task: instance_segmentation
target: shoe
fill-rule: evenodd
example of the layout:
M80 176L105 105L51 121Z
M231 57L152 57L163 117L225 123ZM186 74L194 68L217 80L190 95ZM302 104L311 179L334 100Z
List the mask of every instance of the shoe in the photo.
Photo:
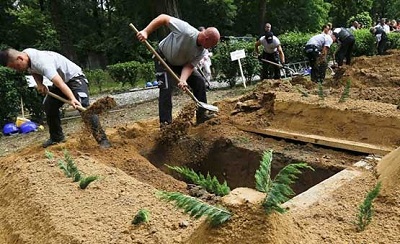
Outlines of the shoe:
M99 142L100 148L104 149L109 148L111 147L111 143L106 139L104 139Z
M160 122L160 130L164 130L172 123L170 123L166 121L164 122Z
M196 117L196 124L201 124L213 118L215 118L218 116L214 113L210 113L209 111L205 111L207 112L203 112L205 113L201 115Z
M43 148L47 148L47 147L61 143L67 142L66 141L65 137L63 137L63 138L59 140L55 140L51 139L51 138L44 142L42 145Z

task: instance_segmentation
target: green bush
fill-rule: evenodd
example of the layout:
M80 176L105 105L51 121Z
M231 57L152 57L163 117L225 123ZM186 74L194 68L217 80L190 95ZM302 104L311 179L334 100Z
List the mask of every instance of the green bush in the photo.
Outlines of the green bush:
M89 82L89 85L95 84L96 86L99 90L99 92L102 92L103 91L103 87L106 82L114 82L108 73L108 72L101 69L96 69L92 70L89 70L85 71L85 74Z
M134 86L140 81L149 81L154 80L155 75L155 71L153 62L142 63L135 61L120 63L112 65L107 66L107 71L116 82L121 82L123 87L127 83Z
M387 48L392 49L400 49L400 33L398 32L392 32L390 33L389 33L388 37L389 43L389 47Z
M370 33L368 29L360 29L355 31L354 30L353 34L356 40L354 49L353 50L353 56L364 56L362 55L370 56L375 54L376 52L375 37Z
M28 111L31 116L31 120L40 123L42 122L44 115L42 108L42 102L43 98L36 92L36 90L28 87L27 82L24 75L16 72L8 68L0 67L0 102L3 106L0 106L0 124L1 128L5 123L14 122L16 117L21 113L21 97L24 103L24 109Z
M361 13L360 13L355 16L353 16L348 20L347 25L350 26L351 26L354 21L356 21L360 24L365 27L368 27L372 25L373 23L372 18L371 18L369 13L367 12L363 12Z
M237 76L240 75L240 69L238 65L238 61L231 61L230 53L234 51L244 49L246 54L245 58L241 60L242 68L246 81L251 81L256 74L258 74L260 67L258 60L253 55L254 49L254 45L256 40L254 38L253 42L246 41L232 40L225 41L221 43L217 46L213 52L212 60L213 66L216 71L217 82L228 82L232 88L236 83Z
M278 37L281 43L283 51L285 55L285 62L288 63L297 62L301 61L306 60L306 58L304 54L304 47L307 42L313 35L314 34L308 34L297 32L289 32Z

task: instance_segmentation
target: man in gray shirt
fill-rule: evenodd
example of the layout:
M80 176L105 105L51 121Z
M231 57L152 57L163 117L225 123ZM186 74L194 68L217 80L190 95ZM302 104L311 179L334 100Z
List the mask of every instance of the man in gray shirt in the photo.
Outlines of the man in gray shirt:
M45 94L49 91L69 100L69 104L75 108L79 106L88 107L89 105L88 82L80 67L62 55L51 51L42 51L31 48L26 49L21 52L11 48L0 52L0 64L21 72L28 71L34 78L37 84L37 89L40 93ZM50 96L46 96L43 103L46 116L47 124L49 128L50 138L42 144L44 148L65 141L65 137L61 125L61 119L59 109L64 103ZM94 114L89 114L87 120L93 135L102 148L107 148L111 146L104 131L101 127L98 116ZM43 85L43 77L47 78L54 84L48 88Z
M201 102L207 103L205 82L203 77L195 68L199 63L205 54L205 50L214 47L218 42L220 38L220 34L216 28L210 27L200 32L195 28L186 22L168 15L161 14L150 22L147 27L137 34L137 38L141 41L147 40L148 36L157 29L162 26L167 26L171 32L159 44L157 51L170 67L180 78L177 86L182 89L186 89L189 85L193 91L194 96ZM172 123L172 93L175 81L172 76L166 73L159 61L155 60L156 74L158 80L160 84L159 103L159 110L160 126ZM196 115L196 120L197 124L203 123L214 115L206 113L206 109L198 108Z

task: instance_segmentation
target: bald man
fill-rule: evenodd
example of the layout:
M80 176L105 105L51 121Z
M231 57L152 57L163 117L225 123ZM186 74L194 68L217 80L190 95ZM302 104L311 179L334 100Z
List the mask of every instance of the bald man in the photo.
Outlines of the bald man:
M206 49L216 46L219 41L220 37L219 31L215 27L210 27L200 31L186 22L168 15L161 14L150 22L147 27L137 33L137 38L141 41L147 40L148 36L157 29L162 26L167 26L172 32L159 43L157 51L170 67L179 77L178 88L185 89L189 86L192 90L195 97L202 102L207 103L205 82L204 78L195 68L199 63L206 53ZM172 123L172 93L174 85L177 83L165 70L159 61L155 59L156 76L159 83L159 111L160 127L162 128L166 125ZM198 108L196 115L196 123L200 124L215 116L202 108Z

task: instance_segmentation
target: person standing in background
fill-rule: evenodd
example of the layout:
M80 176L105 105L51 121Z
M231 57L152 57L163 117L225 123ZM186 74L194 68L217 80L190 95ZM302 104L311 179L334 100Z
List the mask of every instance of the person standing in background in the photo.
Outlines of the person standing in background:
M325 75L327 67L327 56L329 52L330 47L334 41L331 36L324 33L321 33L310 38L306 44L304 48L304 52L309 61L311 69L311 80L315 82L321 82L325 79ZM329 28L326 24L322 27L322 31L323 31Z
M259 39L255 44L255 52L256 54L262 62L262 71L260 77L261 79L265 79L270 78L269 72L271 65L274 71L273 78L278 80L280 77L280 73L279 60L282 65L285 63L285 56L282 49L280 40L275 36L274 36L272 32L266 32L264 36ZM261 55L259 55L259 46L263 46L263 50ZM270 62L277 63L274 65L262 60L272 61Z
M333 31L333 41L338 43L339 44L339 48L336 52L335 58L337 62L339 67L343 65L343 61L345 57L346 59L346 65L350 65L351 61L351 56L352 52L355 42L355 38L351 32L345 28L335 28Z

